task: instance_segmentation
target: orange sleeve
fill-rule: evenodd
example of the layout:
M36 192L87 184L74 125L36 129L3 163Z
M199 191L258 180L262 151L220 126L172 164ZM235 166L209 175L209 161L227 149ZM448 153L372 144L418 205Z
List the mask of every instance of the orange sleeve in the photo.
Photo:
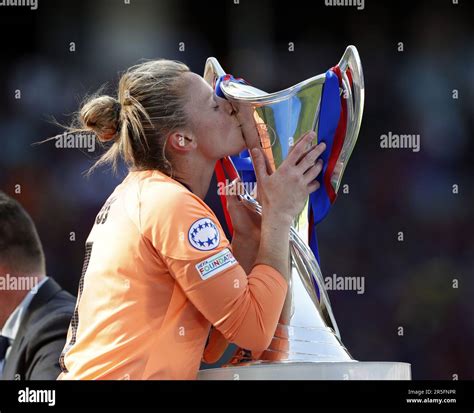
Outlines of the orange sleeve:
M268 347L275 331L283 306L287 290L287 283L281 274L270 266L261 264L254 267L248 277L240 265L236 265L215 277L202 281L192 263L174 260L168 260L168 266L188 298L193 304L222 334L228 341L251 351L263 351Z
M204 352L202 357L202 361L208 364L216 363L222 356L226 350L228 346L229 342L228 341L219 330L212 326L208 339L208 343L206 344Z
M265 265L256 265L248 276L232 255L232 248L212 210L201 200L191 193L184 191L163 191L159 194L161 203L166 202L167 207L166 214L159 216L154 212L153 199L144 194L142 199L143 211L141 218L143 235L148 238L169 269L171 275L178 283L188 298L203 316L222 333L227 340L249 350L261 351L267 348L273 335L286 297L287 283L281 274L272 267Z

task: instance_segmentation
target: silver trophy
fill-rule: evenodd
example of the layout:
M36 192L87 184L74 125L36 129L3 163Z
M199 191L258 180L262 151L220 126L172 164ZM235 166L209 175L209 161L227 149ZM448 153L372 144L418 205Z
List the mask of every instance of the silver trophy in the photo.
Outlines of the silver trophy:
M239 379L411 379L410 365L405 363L377 362L357 362L343 344L318 262L308 244L308 209L310 205L308 199L303 210L294 220L290 234L290 275L286 300L274 336L268 349L257 355L241 349L224 368L204 370L199 373L199 379L235 379L237 374ZM318 134L323 89L327 78L326 74L317 75L284 90L274 93L267 93L226 74L216 59L212 57L207 60L203 78L214 88L218 82L222 94L237 107L246 124L247 130L246 139L249 147L260 146L265 150L272 169L277 169L288 155L291 148L306 131L313 130ZM327 191L337 194L345 169L357 140L362 120L364 101L364 81L361 63L357 49L349 45L336 68L339 79L338 92L344 107L345 126L337 155L332 159L332 169L327 171ZM262 214L262 206L246 192L240 199L257 214Z

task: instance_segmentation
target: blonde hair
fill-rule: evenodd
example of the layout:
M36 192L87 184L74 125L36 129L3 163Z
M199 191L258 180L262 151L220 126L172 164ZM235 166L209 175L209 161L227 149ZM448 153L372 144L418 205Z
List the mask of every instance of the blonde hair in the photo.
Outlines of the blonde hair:
M100 142L112 142L112 144L91 168L89 172L101 165L111 163L115 172L120 158L132 169L157 169L171 176L173 173L171 164L165 154L166 137L170 132L187 124L187 120L184 108L185 100L184 96L185 83L181 75L190 71L189 67L178 61L159 59L136 65L127 70L120 78L117 98L98 94L91 97L82 105L74 126L68 129L73 132L92 131Z

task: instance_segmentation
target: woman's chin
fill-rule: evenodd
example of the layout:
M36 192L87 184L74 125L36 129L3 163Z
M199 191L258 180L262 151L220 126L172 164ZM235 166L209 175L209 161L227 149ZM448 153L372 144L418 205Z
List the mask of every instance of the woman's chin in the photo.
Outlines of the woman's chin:
M235 156L239 155L242 151L246 149L244 146L243 148L238 150L233 151L228 155L231 156Z
M237 154L239 154L243 151L247 149L248 149L248 148L245 142L243 142L238 151Z
M241 153L243 151L247 149L247 146L244 140L242 139L240 139L238 145L236 145L236 149L234 151L231 156L237 155Z
M232 142L235 142L235 144L232 144L232 148L231 149L230 147L228 151L227 150L228 156L234 156L238 155L243 151L247 149L247 145L241 133L239 133L239 136L235 136ZM230 138L229 141L230 143Z

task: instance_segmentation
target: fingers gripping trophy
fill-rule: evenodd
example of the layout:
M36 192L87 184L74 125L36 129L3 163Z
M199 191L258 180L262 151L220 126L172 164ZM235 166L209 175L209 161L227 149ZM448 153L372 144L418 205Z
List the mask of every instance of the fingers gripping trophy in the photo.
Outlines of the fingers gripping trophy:
M300 137L312 129L316 134L315 141L326 143L326 151L322 157L324 166L319 180L321 185L307 200L303 209L293 222L290 234L290 275L286 300L270 346L263 352L257 355L250 355L244 351L238 352L227 366L223 368L204 370L199 373L199 379L207 380L220 379L324 379L342 380L353 379L379 379L404 380L412 378L410 364L397 362L362 362L354 360L344 345L333 313L318 261L310 245L315 236L313 227L323 219L334 202L350 157L357 140L362 120L364 101L364 81L361 63L357 49L353 46L349 46L338 64L323 74L312 77L284 90L273 93L267 93L252 86L242 79L237 79L225 72L215 58L208 58L203 77L215 90L217 94L229 100L238 110L249 148L263 147L271 171L278 169ZM245 205L257 214L262 214L262 207L249 193L240 196ZM236 176L237 171L229 158L222 161L229 175Z

